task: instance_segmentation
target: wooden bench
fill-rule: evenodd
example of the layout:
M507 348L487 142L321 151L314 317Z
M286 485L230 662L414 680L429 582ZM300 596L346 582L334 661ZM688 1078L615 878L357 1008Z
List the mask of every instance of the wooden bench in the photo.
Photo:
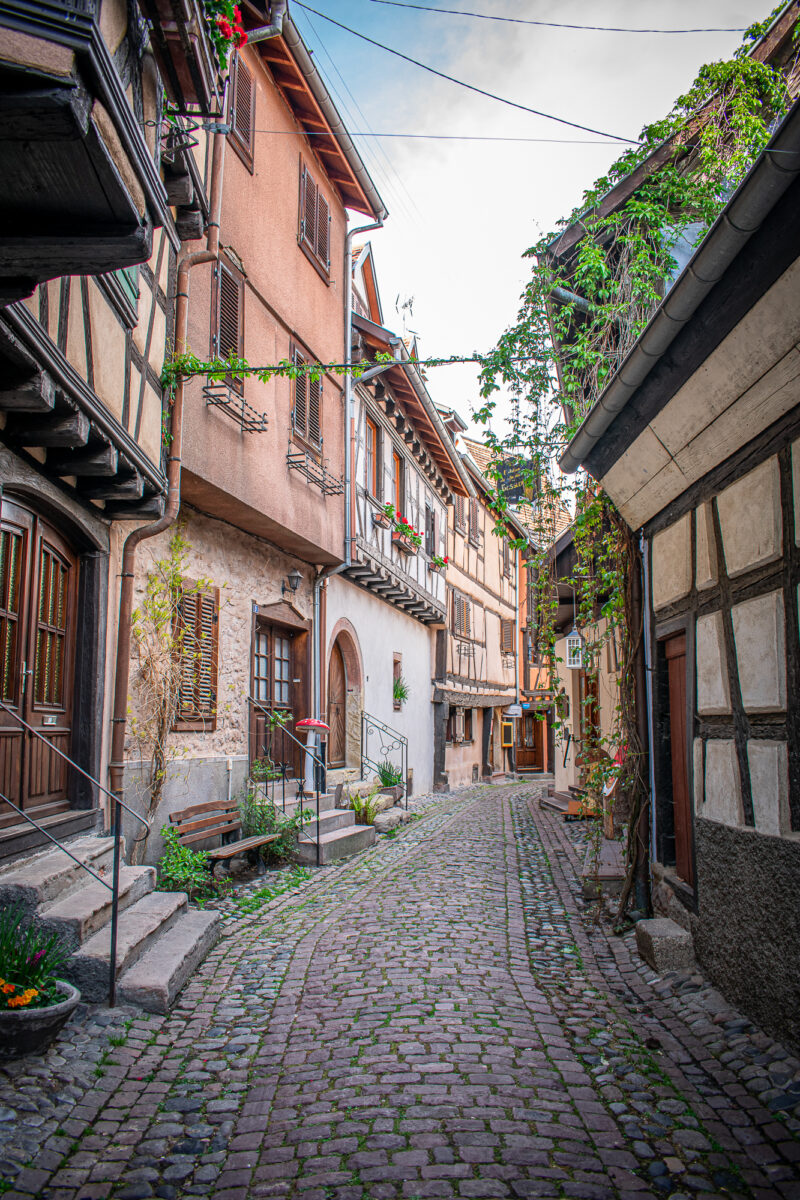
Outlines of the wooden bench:
M176 827L181 845L186 846L219 835L221 839L226 834L242 830L237 802L225 802L211 802L187 807L169 814L169 820ZM206 852L212 862L228 859L276 840L282 835L275 833L254 836L233 841Z

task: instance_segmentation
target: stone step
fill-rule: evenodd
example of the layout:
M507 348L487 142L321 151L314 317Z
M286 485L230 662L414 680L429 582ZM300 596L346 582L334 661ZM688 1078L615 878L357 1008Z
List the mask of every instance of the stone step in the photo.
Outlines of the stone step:
M377 835L374 826L353 825L348 828L337 830L330 833L323 833L320 838L320 866L351 855L374 844ZM317 846L315 840L300 840L298 844L298 856L301 862L313 865L317 862Z
M320 814L319 824L323 835L338 830L353 827L356 823L355 813L351 810L336 809ZM315 838L317 831L317 821L314 820L303 826L302 836Z
M37 922L46 928L63 935L71 949L76 949L110 920L112 905L112 895L108 888L86 876L91 881L73 893L66 896L60 896L53 902L40 906L37 912ZM134 867L122 866L120 870L119 891L119 911L125 910L141 898L154 890L156 882L156 871L154 867ZM110 884L112 879L112 870L106 876Z
M188 908L186 893L170 893L154 891L140 899L119 915L117 949L117 969L121 972L132 966L150 947ZM66 971L67 978L81 989L84 1000L95 1002L103 1000L107 994L111 926L108 924L91 936L69 960Z
M292 797L291 801L287 798L286 807L286 812L287 816L293 816L296 811L301 807L316 814L316 798L313 793L310 797L308 796L301 802ZM336 811L336 803L335 798L332 792L328 792L320 795L320 813L332 811ZM277 807L282 808L279 802Z
M130 967L119 977L117 992L120 1001L137 1005L147 1011L162 1014L167 1013L180 991L217 941L221 931L221 916L217 913L190 909L179 917L169 929L158 937L152 946Z
M84 886L85 880L97 887L101 887L62 850L51 849L14 862L0 871L0 904L21 903L30 909L68 895ZM74 839L68 843L69 851L97 872L110 880L114 845L113 838L88 836Z
M42 849L49 852L52 845L45 833L28 822L20 821L19 823L5 826L0 833L0 863L4 864L19 861L21 857ZM101 825L102 815L98 809L84 810L75 810L69 809L40 820L35 811L32 814L39 824L53 837L62 842L83 833L93 831Z

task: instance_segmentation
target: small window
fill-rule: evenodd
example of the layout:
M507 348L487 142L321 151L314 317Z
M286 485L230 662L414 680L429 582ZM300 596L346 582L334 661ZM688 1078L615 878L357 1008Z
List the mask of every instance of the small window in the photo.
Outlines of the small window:
M473 710L470 708L464 710L464 742L471 742L474 740L473 729Z
M454 591L452 595L452 632L457 637L468 639L471 634L471 603L464 597Z
M432 556L438 553L437 541L436 514L434 510L430 505L426 505L425 510L425 550L428 555Z
M140 294L139 283L139 269L138 265L118 269L113 272L114 277L117 281L125 297L135 309L138 307L138 299Z
M514 654L514 622L510 620L501 620L501 650L503 654Z
M449 707L446 730L446 743L452 743L455 741L456 731L456 710L453 706Z
M455 528L460 531L466 530L466 510L465 497L458 495L455 499L454 514Z
M477 499L471 499L469 505L469 540L471 544L477 547L480 543L480 528L479 524L480 518L480 514L479 503Z
M330 208L318 185L304 163L301 163L300 204L299 240L301 245L311 254L327 275L330 271Z
M512 574L511 566L512 560L512 556L510 543L508 539L504 537L501 544L502 562L502 572L504 577L510 578Z
M200 729L210 731L216 729L219 625L219 588L200 589L191 581L185 581L177 615L181 665L178 713L175 722L176 729Z
M293 381L292 426L295 434L316 448L320 448L322 444L321 423L321 413L323 386L322 379L315 379L305 371L309 360L295 348L293 355L294 366L301 369Z
M215 282L212 332L212 356L225 359L231 354L238 357L243 357L244 349L244 282L240 273L221 258L216 265L214 275ZM244 381L229 379L230 386L240 393L244 392Z
M255 89L253 76L241 57L238 53L235 57L232 71L231 94L229 116L231 131L229 136L231 144L250 172L253 173L255 117Z
M392 500L396 513L402 514L405 500L404 494L405 490L404 485L404 466L402 456L397 450L392 450Z
M365 485L368 492L374 497L378 498L378 431L377 424L367 416L365 434Z

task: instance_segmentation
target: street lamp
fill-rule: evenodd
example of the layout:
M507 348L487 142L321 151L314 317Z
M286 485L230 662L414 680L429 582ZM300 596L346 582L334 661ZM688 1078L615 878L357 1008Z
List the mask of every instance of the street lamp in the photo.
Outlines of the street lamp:
M568 669L579 670L583 668L583 662L584 640L577 627L576 614L577 605L576 598L576 589L570 581L568 585L573 590L573 628L567 638L566 647L566 665Z
M302 580L302 574L296 567L288 575L287 580L282 582L282 595L285 595L287 590L286 585L288 581L289 588L292 593L296 593Z

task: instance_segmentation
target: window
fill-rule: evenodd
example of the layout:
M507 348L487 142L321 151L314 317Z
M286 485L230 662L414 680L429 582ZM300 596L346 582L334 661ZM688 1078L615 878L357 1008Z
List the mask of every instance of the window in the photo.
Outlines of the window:
M317 184L305 165L301 162L299 241L302 246L327 274L330 270L330 213L329 206Z
M321 413L323 386L322 379L314 379L303 370L293 381L292 428L297 435L317 448L322 446L321 423ZM296 348L293 352L293 364L299 368L305 368L309 361Z
M471 634L471 603L464 597L454 591L452 595L452 631L456 637L469 638Z
M378 429L376 423L367 416L365 432L365 485L368 492L374 497L379 498L378 487Z
M428 555L432 556L438 553L437 541L436 518L436 514L432 507L426 504L425 511L425 550Z
M219 621L219 589L215 588L198 590L197 585L188 579L183 585L183 593L179 602L177 618L180 637L180 687L176 728L212 730L216 728Z
M112 273L119 285L125 297L135 310L138 305L138 300L140 292L139 287L139 269L137 265L118 269Z
M465 498L459 495L455 497L454 515L455 529L462 531L466 530L466 509Z
M456 708L449 706L446 730L446 743L452 743L455 741L456 729Z
M268 626L261 626L256 629L254 645L253 664L253 698L266 707L289 707L291 700L292 673L291 638L289 634Z
M404 505L404 474L403 461L402 457L398 451L393 449L392 452L392 502L397 513L402 514Z
M255 125L255 89L253 77L241 56L236 54L233 65L229 119L231 130L229 137L232 147L245 164L250 172L253 172L254 135Z
M477 499L471 499L469 503L469 540L471 544L477 547L480 543L480 530L479 526L480 514L479 503Z
M216 265L214 272L214 298L211 346L212 356L226 358L231 354L242 358L244 351L244 284L242 276L231 265L220 259ZM236 380L229 378L227 383L240 394L244 392L244 379Z
M502 564L502 572L504 577L511 578L512 574L512 553L510 543L508 539L504 537L501 544Z
M514 654L514 622L510 620L501 620L501 650L503 654Z
M276 706L289 706L291 677L290 670L290 640L288 636L276 634L274 638L274 680L273 701Z
M464 710L464 742L471 742L474 740L473 727L473 710L470 708Z

